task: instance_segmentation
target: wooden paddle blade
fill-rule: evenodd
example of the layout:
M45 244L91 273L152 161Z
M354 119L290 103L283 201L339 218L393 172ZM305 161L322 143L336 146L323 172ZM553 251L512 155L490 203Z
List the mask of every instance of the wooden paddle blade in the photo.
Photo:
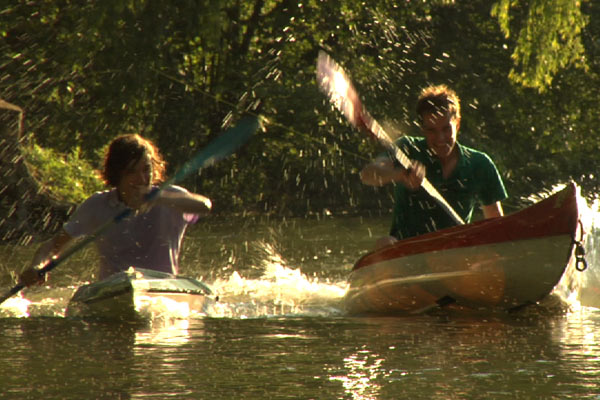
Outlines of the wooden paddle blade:
M358 129L369 131L368 127L370 118L364 108L356 90L344 69L331 57L325 51L320 51L318 55L317 64L317 81L322 92L327 95L330 101L338 110L342 112L349 122Z

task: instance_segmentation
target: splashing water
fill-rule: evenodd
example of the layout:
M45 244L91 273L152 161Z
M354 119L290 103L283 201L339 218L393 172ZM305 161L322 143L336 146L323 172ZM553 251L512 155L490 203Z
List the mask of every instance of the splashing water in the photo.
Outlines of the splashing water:
M242 277L238 271L234 271L228 277L218 279L209 285L220 298L209 313L211 317L249 318L287 316L329 316L340 315L342 311L340 302L346 291L346 281L332 282L326 279L307 276L298 269L291 268L271 244L260 242L258 245L266 256L260 262L261 276L255 279ZM0 317L64 317L67 305L75 290L75 286L64 288L44 287L27 289L23 298L21 294L4 302L0 307ZM140 304L135 304L138 311L154 324L163 321L173 321L179 319L192 319L201 318L206 315L196 315L180 305L175 307L167 300L139 297Z
M270 244L263 244L263 249L269 256L263 261L264 273L259 279L251 279L243 278L236 270L226 279L219 279L212 284L213 289L219 294L220 300L214 308L215 316L241 318L247 318L267 316L311 315L309 316L337 315L342 313L340 302L346 291L346 281L336 282L322 281L316 277L311 278L301 273L300 269L290 268Z
M582 234L578 232L575 241L583 240L585 267L583 271L578 271L572 268L573 272L570 276L564 275L551 294L541 302L545 307L553 307L557 301L564 307L571 310L580 309L582 306L600 308L600 267L596 252L596 245L600 239L600 203L596 200L589 204L585 198L579 196L578 204ZM556 184L549 190L531 195L526 199L531 202L537 202L563 189L565 184ZM578 269L584 266L578 264ZM570 262L575 263L574 259Z
M0 309L0 317L4 317L23 318L29 316L28 310L31 303L32 302L20 296L16 297L10 298L3 303Z
M61 287L42 286L38 287L33 287L21 292L17 295L8 299L0 305L0 318L16 318L39 317L64 317L67 304L77 287L75 286Z
M225 270L214 264L213 269L223 271L221 275L207 282L219 298L209 315L218 318L262 318L300 316L317 316L334 317L343 314L342 301L347 289L346 272L336 269L336 279L326 274L306 273L325 268L329 271L331 260L320 262L314 265L299 257L292 264L276 248L285 244L270 236L261 240L251 240L252 247L261 250L252 252L252 256L233 269ZM584 243L587 268L584 272L573 271L577 286L555 288L555 293L571 307L583 306L600 308L600 273L596 250L600 237L600 211L598 202L587 204L582 200L580 204L582 226L586 234ZM75 286L57 287L52 285L27 289L21 297L15 296L0 305L0 317L10 318L33 317L63 317L68 302L76 288ZM344 240L344 248L364 248L366 241L352 242L349 238ZM177 312L174 318L202 318L202 316L189 315L183 308ZM153 308L154 317L159 319L168 314ZM347 263L342 259L333 261L333 264ZM313 231L304 234L312 237ZM307 246L302 252L309 251ZM351 231L356 232L355 226Z
M596 200L588 207L582 207L582 218L583 228L586 233L585 246L585 257L587 264L587 268L582 275L582 286L578 294L578 301L584 306L600 308L600 261L597 249L600 241L600 202Z

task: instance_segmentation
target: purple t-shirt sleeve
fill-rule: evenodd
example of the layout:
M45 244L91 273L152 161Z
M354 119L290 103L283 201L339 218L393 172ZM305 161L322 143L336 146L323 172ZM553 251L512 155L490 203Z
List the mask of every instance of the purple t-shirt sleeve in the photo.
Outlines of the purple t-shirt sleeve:
M113 190L95 193L78 206L67 222L63 226L64 230L72 237L78 237L92 233L104 223L115 218L118 214L124 210L124 205L117 200L116 192ZM182 213L172 210L174 216L180 214L186 224L195 224L199 219L199 215L192 213ZM169 186L163 190L174 192L188 192L186 189L178 186Z
M155 206L145 214L133 214L115 224L110 225L95 242L100 256L100 278L105 277L113 273L126 269L130 266L152 269L172 273L177 273L178 267L178 259L181 241L187 225L196 222L199 218L198 214L187 213L165 206ZM112 220L125 209L124 204L119 201L115 190L95 193L86 200L78 207L64 226L64 230L72 237L77 237L94 233L105 223ZM164 190L180 192L187 190L176 186L170 186Z
M182 213L182 216L186 224L194 224L198 221L199 217L199 215L198 214L190 213ZM182 187L178 186L170 186L163 190L165 190L173 192L181 192L188 193L188 190Z
M100 220L103 218L107 221L117 215L117 207L113 210L109 209L105 204L111 193L108 191L95 193L78 206L67 222L63 226L64 230L72 237L77 237L89 234L96 230L101 224ZM112 210L114 215L109 214Z

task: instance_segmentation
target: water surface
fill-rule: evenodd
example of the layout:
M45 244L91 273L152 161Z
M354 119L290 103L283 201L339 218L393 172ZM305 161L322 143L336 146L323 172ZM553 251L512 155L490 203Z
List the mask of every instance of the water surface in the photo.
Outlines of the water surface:
M429 399L469 399L484 398L513 399L600 399L600 310L573 302L566 313L534 308L520 314L464 316L440 313L413 317L362 318L345 316L341 303L346 287L345 279L354 261L371 247L375 238L386 233L389 217L315 217L285 220L264 218L209 221L191 228L186 240L182 260L182 273L207 280L222 298L211 316L188 319L157 318L146 324L133 325L107 321L83 321L64 317L64 307L77 285L94 278L93 250L84 251L55 270L47 286L29 289L0 308L0 399L80 399L84 398L179 399L383 399L394 398ZM3 260L26 260L32 248L5 246ZM594 242L588 250L590 272L596 269Z

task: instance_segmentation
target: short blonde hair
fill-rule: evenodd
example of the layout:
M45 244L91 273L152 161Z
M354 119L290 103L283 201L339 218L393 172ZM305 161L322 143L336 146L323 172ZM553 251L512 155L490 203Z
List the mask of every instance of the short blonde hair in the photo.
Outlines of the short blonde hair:
M461 119L460 100L457 94L453 90L442 84L443 85L434 85L427 87L422 90L417 102L416 111L420 122L422 122L424 115L430 113L448 113L452 118Z

